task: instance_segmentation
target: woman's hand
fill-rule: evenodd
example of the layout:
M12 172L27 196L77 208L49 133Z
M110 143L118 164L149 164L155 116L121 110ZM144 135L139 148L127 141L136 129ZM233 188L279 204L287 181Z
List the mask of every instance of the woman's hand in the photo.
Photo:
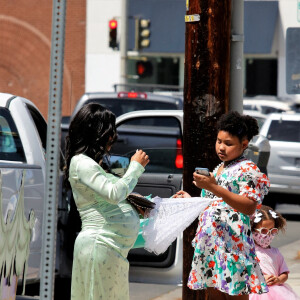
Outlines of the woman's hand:
M182 190L179 191L175 194L171 197L173 198L191 198L190 194L189 194L186 192Z
M131 157L131 161L136 161L142 165L144 167L148 164L150 160L149 161L149 156L142 150L137 150L135 154Z
M211 191L211 188L216 185L217 185L215 178L211 172L209 176L208 176L197 174L199 173L194 172L193 175L193 180L194 178L193 184L199 188L201 189L205 189Z

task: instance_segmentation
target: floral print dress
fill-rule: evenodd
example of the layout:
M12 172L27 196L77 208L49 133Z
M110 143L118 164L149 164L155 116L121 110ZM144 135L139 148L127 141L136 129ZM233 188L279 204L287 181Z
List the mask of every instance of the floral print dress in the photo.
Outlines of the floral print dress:
M188 287L195 290L200 289L205 289L209 287L214 287L222 292L232 295L240 295L254 293L260 294L268 291L255 251L255 247L251 232L250 217L234 209L222 200L216 200L211 203L203 212L199 217L199 222L195 237L192 242L194 249L194 254L191 270L188 281ZM244 157L240 157L232 162L223 169L221 173L217 176L217 171L223 163L216 167L213 173L218 184L231 192L245 196L257 202L257 208L260 208L264 195L268 194L269 186L269 181L266 175L262 173L254 163ZM202 197L217 198L214 194L206 190L202 190Z

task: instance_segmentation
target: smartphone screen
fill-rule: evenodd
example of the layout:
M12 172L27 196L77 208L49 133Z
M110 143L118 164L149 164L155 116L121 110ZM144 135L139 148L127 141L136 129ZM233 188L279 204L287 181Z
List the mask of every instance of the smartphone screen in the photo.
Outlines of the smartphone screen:
M209 176L210 174L209 169L207 168L203 168L197 167L196 169L195 167L195 172L201 175Z

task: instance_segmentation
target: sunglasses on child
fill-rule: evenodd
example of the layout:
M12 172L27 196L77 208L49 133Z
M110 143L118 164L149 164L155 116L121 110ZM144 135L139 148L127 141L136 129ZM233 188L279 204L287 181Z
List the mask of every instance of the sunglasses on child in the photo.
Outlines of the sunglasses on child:
M265 228L261 228L257 229L254 229L263 235L268 235L269 231L271 234L271 235L275 235L278 234L278 229L276 228L269 229Z

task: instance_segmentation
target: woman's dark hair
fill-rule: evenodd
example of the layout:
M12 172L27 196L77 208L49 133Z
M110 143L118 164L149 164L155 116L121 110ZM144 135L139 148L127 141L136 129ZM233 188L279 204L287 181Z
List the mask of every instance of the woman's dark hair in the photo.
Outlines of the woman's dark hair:
M273 220L275 223L275 228L282 231L283 232L285 231L286 223L286 219L282 217L282 215L276 211L274 211L271 207L264 205L262 205L260 209L256 211L256 214L252 216L251 221L251 230L254 231L262 221L267 220ZM254 222L256 215L260 214L261 212L260 219L258 222Z
M107 148L115 142L117 138L116 123L115 125L116 118L113 113L99 104L95 103L88 103L80 109L71 121L68 133L65 140L65 156L64 179L65 186L69 188L70 184L68 180L69 174L69 169L71 158L75 155L83 153L99 163L103 156L103 155L108 153Z
M217 128L218 132L221 131L225 131L229 133L234 136L238 137L241 142L245 137L250 141L253 137L254 136L258 134L259 130L258 124L256 119L248 115L242 115L240 114L236 111L232 111L225 114L223 114L220 118L217 124Z

